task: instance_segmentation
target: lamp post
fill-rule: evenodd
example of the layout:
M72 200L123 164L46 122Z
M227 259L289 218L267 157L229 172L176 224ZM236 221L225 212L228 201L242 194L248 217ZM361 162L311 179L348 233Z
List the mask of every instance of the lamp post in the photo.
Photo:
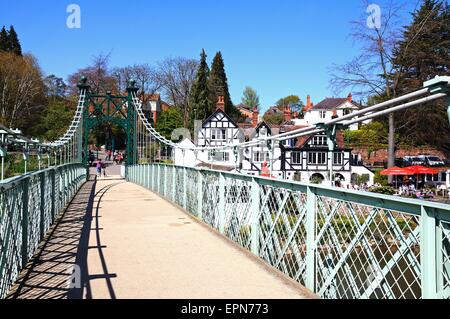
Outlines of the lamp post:
M4 178L4 161L7 154L6 139L6 135L9 133L5 130L0 130L1 140L0 150L1 164L1 180L5 179Z
M28 148L28 144L26 141L24 147L23 151L24 167L24 174L27 174L27 167L29 156Z

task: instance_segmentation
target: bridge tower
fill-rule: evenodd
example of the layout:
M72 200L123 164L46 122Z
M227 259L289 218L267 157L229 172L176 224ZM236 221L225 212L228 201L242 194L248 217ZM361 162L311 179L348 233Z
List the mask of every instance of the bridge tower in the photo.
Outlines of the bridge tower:
M130 81L127 90L127 95L115 95L108 91L104 93L99 93L91 92L90 87L87 83L87 77L81 77L78 88L85 91L85 96L82 120L82 145L83 155L82 163L87 166L88 164L88 155L89 135L94 128L102 124L107 123L115 124L123 129L127 136L126 147L126 153L125 162L127 166L137 164L137 149L136 145L137 135L137 115L132 98L132 93L136 94L138 90L134 81Z

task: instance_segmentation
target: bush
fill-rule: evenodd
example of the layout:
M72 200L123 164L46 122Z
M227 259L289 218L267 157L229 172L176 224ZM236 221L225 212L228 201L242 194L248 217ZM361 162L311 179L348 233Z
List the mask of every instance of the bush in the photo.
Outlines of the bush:
M323 180L323 179L317 176L313 176L311 179L311 183L314 184L322 184Z
M374 193L384 194L387 195L394 195L395 193L395 189L389 186L382 186L380 187L372 188L370 191Z
M383 175L381 175L381 170L377 170L375 171L374 182L375 184L379 184L383 186L388 186L388 177Z

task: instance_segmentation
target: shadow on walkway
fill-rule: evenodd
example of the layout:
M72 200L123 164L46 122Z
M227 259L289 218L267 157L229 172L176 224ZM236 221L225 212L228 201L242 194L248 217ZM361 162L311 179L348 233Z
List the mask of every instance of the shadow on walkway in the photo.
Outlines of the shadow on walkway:
M83 185L59 220L40 245L36 254L21 273L16 283L8 294L7 299L70 299L93 298L90 287L90 281L101 278L106 280L109 292L111 298L115 298L115 293L110 279L115 277L115 274L109 274L102 250L107 247L101 245L100 237L99 218L98 214L102 198L107 191L121 182L108 185L96 192L97 179L94 178ZM103 273L90 276L87 265L88 250L97 249L101 257ZM91 231L95 231L96 239L96 247L89 247L89 239Z

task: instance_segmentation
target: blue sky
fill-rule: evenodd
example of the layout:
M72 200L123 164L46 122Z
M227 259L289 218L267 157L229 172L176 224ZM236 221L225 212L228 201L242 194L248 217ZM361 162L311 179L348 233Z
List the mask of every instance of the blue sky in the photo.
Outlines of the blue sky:
M0 0L0 25L14 25L19 35L24 51L33 53L37 57L44 72L65 78L76 70L89 64L95 54L111 52L111 66L122 66L138 63L152 64L169 56L198 57L202 47L207 51L209 62L217 51L222 50L233 102L239 104L245 86L250 85L258 92L263 110L280 98L290 94L298 94L304 102L308 93L315 103L328 96L333 95L329 87L328 67L334 63L343 63L354 57L356 48L348 37L351 21L365 14L365 9L359 0L336 0L306 1L298 0L260 1L216 0L212 1L144 0L119 1L115 0L74 0L68 1L42 0L36 1L14 0ZM74 2L81 7L81 29L70 29L66 27L66 7Z

